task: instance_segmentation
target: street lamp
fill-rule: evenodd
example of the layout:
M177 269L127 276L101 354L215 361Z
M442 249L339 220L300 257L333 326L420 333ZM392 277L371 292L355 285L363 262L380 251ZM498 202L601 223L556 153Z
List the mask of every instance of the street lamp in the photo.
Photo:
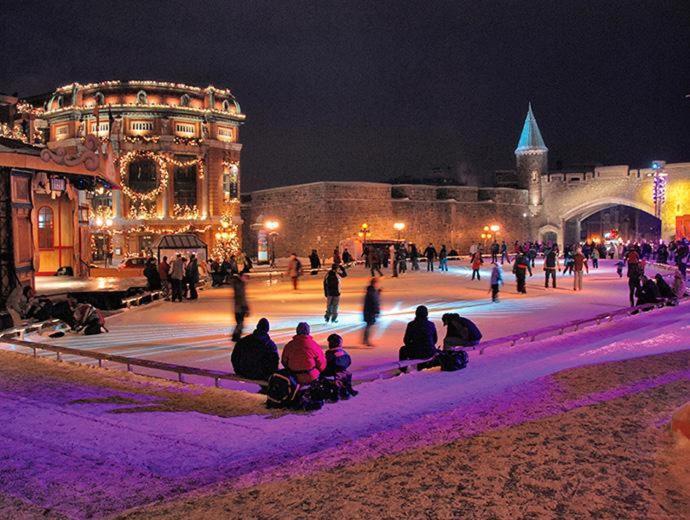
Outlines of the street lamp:
M269 237L271 246L270 263L270 267L276 267L275 260L276 255L275 252L275 241L278 234L277 230L280 226L279 222L274 220L270 220L265 222L264 226L268 232Z
M392 225L397 232L397 237L399 241L401 238L401 232L406 228L405 223L401 222L396 222Z
M500 226L498 224L494 224L490 226L490 230L495 234L500 230Z
M371 231L368 224L367 223L363 223L358 234L363 240L363 242L367 242L366 241L367 236Z

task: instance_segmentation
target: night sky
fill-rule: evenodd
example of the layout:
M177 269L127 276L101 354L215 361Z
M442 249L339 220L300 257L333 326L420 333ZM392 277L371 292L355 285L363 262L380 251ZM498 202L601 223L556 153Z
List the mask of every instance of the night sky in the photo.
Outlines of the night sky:
M204 2L200 1L38 2L1 0L3 49L0 70L0 92L35 95L67 83L117 79L154 79L231 88L248 118L241 132L244 190L320 180L384 180L401 175L415 175L436 166L459 165L488 180L486 172L514 166L513 153L530 99L550 153L550 162L648 165L652 159L690 162L690 68L690 4L686 1L562 1L340 1Z

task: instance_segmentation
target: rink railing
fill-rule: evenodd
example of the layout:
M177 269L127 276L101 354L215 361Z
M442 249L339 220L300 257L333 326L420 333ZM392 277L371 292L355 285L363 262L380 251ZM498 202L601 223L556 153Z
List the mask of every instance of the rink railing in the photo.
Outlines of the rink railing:
M220 387L220 380L226 380L237 381L247 383L252 383L262 386L266 385L267 381L247 379L231 373L216 370L192 367L157 361L134 358L95 351L60 346L9 338L0 340L0 342L31 349L34 357L38 357L38 350L55 353L57 361L63 361L63 356L70 356L86 358L97 360L99 367L103 367L104 362L114 363L126 366L127 372L134 372L133 367L141 367L153 370L177 374L177 381L184 383L184 375L205 377L213 379L216 387ZM151 376L153 374L139 374Z
M216 387L220 387L220 382L224 380L258 385L263 387L267 386L267 381L249 379L227 372L130 357L89 350L47 344L11 338L1 338L0 342L32 350L33 357L38 357L38 351L54 352L57 361L63 361L63 355L97 360L98 366L102 368L105 362L124 365L128 372L134 372L133 366L151 370L176 374L178 382L185 383L184 376L194 376L212 379ZM650 303L605 313L589 318L574 320L566 323L532 330L487 341L476 347L467 347L473 350L478 349L481 355L488 348L503 346L513 346L520 342L534 342L539 337L550 335L562 335L568 332L574 332L586 327L599 325L612 322L618 317L626 317L652 310L667 307L662 303ZM429 362L432 359L397 361L364 368L353 372L353 381L357 383L392 377ZM141 373L139 375L158 377L154 374Z
M626 317L652 310L667 307L666 303L649 303L600 314L593 317L575 320L562 324L545 327L487 341L478 346L480 354L483 354L486 349L493 347L506 345L513 346L519 342L526 340L533 343L539 336L555 335L562 335L568 332L574 332L586 327L599 325L612 322L618 317Z

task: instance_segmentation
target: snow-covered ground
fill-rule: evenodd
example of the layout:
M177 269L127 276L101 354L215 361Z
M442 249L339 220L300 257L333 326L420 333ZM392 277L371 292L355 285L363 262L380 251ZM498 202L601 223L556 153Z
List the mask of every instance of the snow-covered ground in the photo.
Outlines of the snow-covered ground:
M585 318L628 305L627 277L619 278L615 271L614 261L604 260L598 270L591 270L584 280L584 291L575 293L572 289L573 277L558 275L558 289L544 289L544 274L539 262L527 284L528 295L516 294L514 278L508 265L505 272L506 284L502 290L500 303L491 303L489 293L488 266L482 270L482 281L470 280L471 269L466 261L451 263L449 272L410 272L397 279L387 275L382 280L382 314L373 336L374 348L361 346L363 296L369 277L363 266L355 267L344 281L338 324L325 324L323 320L325 305L322 284L323 274L303 276L298 291L293 291L288 279L270 281L260 275L251 280L248 291L251 312L245 332L250 332L260 317L267 317L271 321L273 338L280 347L292 337L297 321L309 321L315 339L325 345L329 333L336 332L344 336L346 345L353 357L353 370L397 359L406 323L414 317L416 305L426 304L442 338L445 334L439 317L445 312L457 312L475 321L483 332L485 340L580 318ZM159 302L108 318L109 334L89 337L71 335L54 340L33 336L36 340L56 344L182 364L231 371L230 354L232 346L229 337L234 325L231 288L201 290L199 301L178 303Z
M468 369L455 373L428 371L360 385L360 396L313 413L268 413L260 395L154 381L118 372L109 373L0 351L0 493L76 518L105 515L215 484L245 487L367 462L373 458L433 446L472 436L518 427L526 422L573 412L582 414L599 403L609 403L658 388L665 390L655 398L666 407L654 416L654 426L661 429L669 418L666 408L680 405L690 390L690 357L684 353L669 357L649 358L626 375L624 364L609 365L594 375L584 368L575 393L566 395L551 375L566 369L672 352L687 351L690 346L690 305L681 305L589 329L527 344L489 349L483 356L473 351ZM615 292L611 278L597 286L591 277L585 294L536 295L548 309L561 300L572 306L565 311L552 309L559 318L572 319L579 308L614 308L613 298L602 307L593 303L594 296ZM474 316L501 329L488 336L503 335L502 320L524 329L543 320L530 314L494 318L491 313ZM614 421L568 427L581 429L573 439L589 435L589 428L625 428L625 416ZM311 297L308 291L289 297L263 287L253 291L294 303ZM389 309L406 292L404 279L396 290L393 281L386 280ZM127 319L146 319L148 310L128 313ZM498 306L518 301L518 297L508 297ZM179 309L193 309L194 304L176 304ZM219 316L200 316L212 324ZM168 303L155 310L165 315ZM682 392L667 389L680 383ZM462 290L463 301L467 302L469 290ZM500 472L494 478L509 478Z

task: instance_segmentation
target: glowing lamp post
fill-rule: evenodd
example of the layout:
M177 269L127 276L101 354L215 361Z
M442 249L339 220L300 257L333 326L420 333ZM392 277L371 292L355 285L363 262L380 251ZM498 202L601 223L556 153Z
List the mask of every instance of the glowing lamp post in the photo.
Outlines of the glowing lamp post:
M367 223L363 223L358 233L359 237L362 238L363 243L366 242L367 236L371 231L368 224Z
M276 258L275 249L275 241L278 234L277 230L280 226L279 222L274 220L270 220L265 222L264 226L268 233L270 240L271 247L270 258L270 266L275 268L275 256Z
M496 224L494 224L490 226L490 229L492 233L497 234L500 230L500 226Z
M393 224L394 229L397 231L397 236L398 240L400 240L402 231L406 228L405 223L401 222L397 222Z

